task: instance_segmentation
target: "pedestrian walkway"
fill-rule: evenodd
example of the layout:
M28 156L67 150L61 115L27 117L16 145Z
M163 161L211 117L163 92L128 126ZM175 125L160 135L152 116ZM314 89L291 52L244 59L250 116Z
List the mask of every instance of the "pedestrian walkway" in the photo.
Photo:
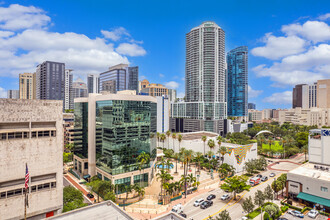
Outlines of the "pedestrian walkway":
M280 160L280 161L273 163L267 166L268 170L271 170L283 172L287 172L301 165L302 165L302 164L294 162L287 160Z
M73 179L76 177L72 177L70 174L66 174L65 173L64 178L72 184L76 188L82 192L87 199L88 200L92 203L94 203L95 199L96 198L88 198L87 195L89 192L81 186L78 182Z

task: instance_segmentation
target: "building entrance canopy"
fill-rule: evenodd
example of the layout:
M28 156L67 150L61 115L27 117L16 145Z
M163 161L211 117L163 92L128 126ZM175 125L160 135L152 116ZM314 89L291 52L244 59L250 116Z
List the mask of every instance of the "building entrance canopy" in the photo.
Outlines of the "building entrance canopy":
M311 202L322 205L328 207L330 207L330 199L327 199L320 197L305 193L301 192L300 192L297 197L299 199L305 200Z

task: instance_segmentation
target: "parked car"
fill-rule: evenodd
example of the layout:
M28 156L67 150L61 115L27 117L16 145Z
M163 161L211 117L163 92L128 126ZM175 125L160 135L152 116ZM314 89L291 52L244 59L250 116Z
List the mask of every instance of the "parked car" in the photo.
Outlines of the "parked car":
M260 178L264 177L260 174L256 175L256 176Z
M207 200L211 200L217 197L215 196L217 195L211 194L210 194L207 198Z
M253 186L258 185L260 183L261 179L260 178L256 176L256 177L251 178L249 182L250 185Z
M297 217L302 218L304 218L304 215L300 212L296 210L290 210L289 209L288 214L290 214Z
M229 198L229 194L225 194L221 196L221 200L227 200Z
M212 201L207 200L203 202L200 206L201 209L205 209L213 205L213 201Z
M264 182L268 180L268 177L267 176L263 176L262 178L261 176L261 181Z
M276 219L278 220L289 220L287 218L281 217L279 218Z
M87 197L91 199L92 198L94 198L94 195L90 193L89 194L88 192Z
M180 211L179 215L185 218L187 218L187 215L185 213L181 212Z
M201 205L204 201L204 199L199 199L194 202L194 206L197 206L195 207L200 206L200 203Z
M273 177L275 176L275 173L272 173L268 176Z
M181 203L178 204L173 206L172 209L173 212L179 213L183 212L183 207Z
M248 217L243 216L240 220L248 220Z
M318 216L319 212L318 211L313 209L314 210L310 210L308 213L308 216L312 218L316 218Z

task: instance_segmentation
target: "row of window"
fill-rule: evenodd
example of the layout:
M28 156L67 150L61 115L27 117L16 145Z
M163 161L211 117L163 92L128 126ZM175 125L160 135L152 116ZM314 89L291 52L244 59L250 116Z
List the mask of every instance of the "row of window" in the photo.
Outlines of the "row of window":
M56 131L52 131L46 130L48 131L41 131L23 132L14 132L4 133L0 133L0 140L21 139L26 139L31 137L32 138L49 137L55 137L56 135Z
M25 188L20 188L16 189L3 192L0 192L0 199L4 199L12 197L24 195L25 191ZM41 191L48 190L55 188L56 188L56 182L49 182L51 183L47 183L31 186L31 191L29 192L33 193Z

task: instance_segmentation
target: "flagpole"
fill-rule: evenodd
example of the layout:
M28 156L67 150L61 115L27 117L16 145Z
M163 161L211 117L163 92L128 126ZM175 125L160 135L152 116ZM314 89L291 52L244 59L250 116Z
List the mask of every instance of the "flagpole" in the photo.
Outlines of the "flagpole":
M26 207L27 203L26 205L27 201L27 189L25 189L25 204L24 202L25 205L24 218L26 220L26 216L27 206Z

